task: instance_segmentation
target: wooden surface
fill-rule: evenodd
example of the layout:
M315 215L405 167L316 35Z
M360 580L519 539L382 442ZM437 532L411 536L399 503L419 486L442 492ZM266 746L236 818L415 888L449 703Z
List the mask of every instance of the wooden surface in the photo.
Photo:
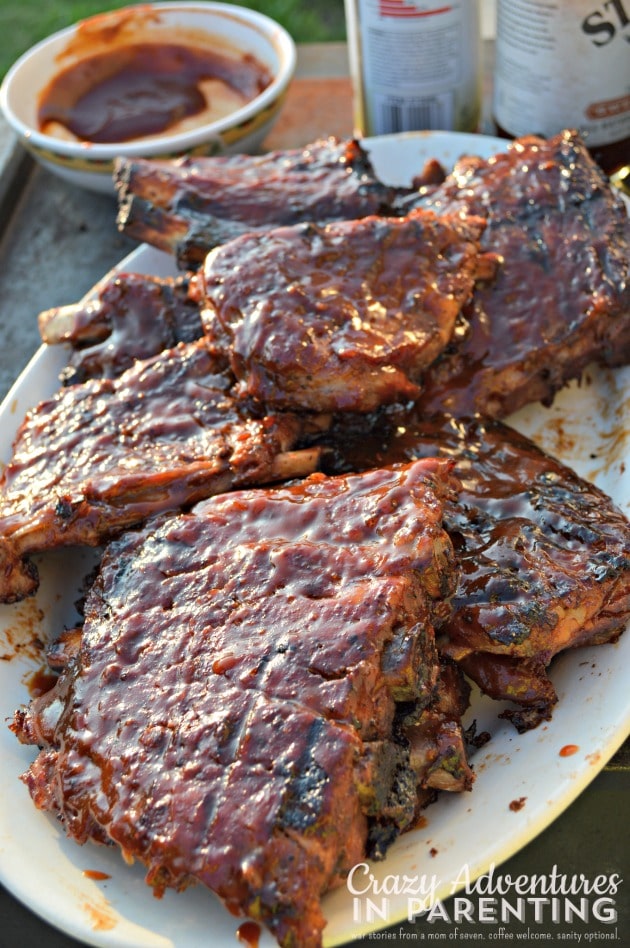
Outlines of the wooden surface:
M290 89L281 114L276 125L272 130L265 143L269 149L285 149L307 144L322 136L333 135L342 138L352 135L352 118L351 85L349 77L336 77L327 79L305 78L297 78ZM326 109L322 108L323 103L329 104ZM330 108L330 103L334 103L334 108Z

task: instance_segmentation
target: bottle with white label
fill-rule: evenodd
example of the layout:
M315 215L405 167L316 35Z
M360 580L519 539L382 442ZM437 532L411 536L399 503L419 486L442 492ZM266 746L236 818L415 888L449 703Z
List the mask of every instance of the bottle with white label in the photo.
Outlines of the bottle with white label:
M474 131L478 128L481 111L481 32L478 0L452 0L448 4L413 0L345 0L350 70L353 79L355 135L376 135L423 129Z
M611 172L630 161L630 0L498 0L493 114L500 133L513 137L532 133L548 137L566 129L578 129L594 157L606 171Z

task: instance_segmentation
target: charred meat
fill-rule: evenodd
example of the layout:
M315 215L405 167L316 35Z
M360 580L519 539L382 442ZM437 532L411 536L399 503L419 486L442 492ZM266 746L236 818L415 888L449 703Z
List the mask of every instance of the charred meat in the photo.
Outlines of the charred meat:
M566 648L610 642L618 637L630 615L630 523L605 494L535 446L530 440L499 421L445 417L425 419L417 409L389 411L369 436L364 425L354 432L346 425L335 435L336 451L328 457L329 469L359 468L436 455L452 458L462 486L456 502L447 502L444 521L455 546L461 569L460 585L453 601L453 613L439 634L440 653L450 657L490 696L516 705L505 712L519 729L526 729L549 717L557 696L546 671L553 657Z
M590 360L618 366L630 360L630 225L625 206L574 131L567 131L547 140L529 136L515 141L490 159L463 157L441 184L442 170L438 164L428 165L409 189L387 188L376 179L365 152L357 142L322 141L297 152L276 152L266 156L200 159L201 165L174 162L122 164L119 171L120 226L175 255L186 269L199 266L210 248L243 232L299 222L408 214L410 206L430 208L439 213L483 217L488 223L480 245L500 261L496 279L479 286L465 311L466 319L444 353L425 373L422 393L417 392L426 413L443 412L467 416L479 413L502 419L526 403L549 400L570 379L579 377ZM212 202L225 200L227 206L218 213L231 224L221 231L213 228ZM134 204L145 210L154 227L142 227L143 213L129 213ZM187 243L197 246L191 262L182 246ZM353 197L357 185L364 201L358 206Z
M478 255L478 241L485 222L478 218L439 217L431 212L417 211L404 218L367 217L358 221L298 225L240 237L210 252L203 269L204 325L214 352L229 361L241 393L272 407L320 411L370 411L379 405L418 397L423 370L437 358L453 336L460 311L471 295L476 279L493 274L486 258Z
M118 227L128 235L172 254L184 270L198 269L209 250L245 232L307 221L325 221L356 218L389 212L402 190L381 184L374 173L369 157L358 141L329 138L317 141L301 149L271 152L256 156L243 155L189 158L175 160L119 159L115 174L119 205ZM436 180L432 167L431 180Z
M152 522L110 544L86 604L84 626L55 649L51 662L62 670L54 689L16 715L13 727L22 741L40 745L41 751L24 778L36 805L61 817L69 836L117 844L126 856L140 859L156 892L200 882L217 892L233 913L250 915L268 926L282 946L319 946L324 923L319 900L360 859L380 855L414 817L418 784L398 717L416 718L434 699L439 672L433 624L443 620L457 580L452 545L441 524L443 503L456 487L449 461L431 459L346 477L315 475L292 486L234 492L202 502L189 513Z
M480 413L502 419L526 403L549 400L567 381L579 377L590 361L618 365L630 362L630 220L625 205L576 134L568 131L547 140L531 137L515 140L504 152L486 160L475 157L462 158L445 181L423 204L441 213L479 214L488 221L481 239L482 249L494 251L501 261L494 280L476 288L472 304L467 310L470 331L453 345L451 351L427 373L420 403L424 411L469 415Z
M423 711L418 721L408 724L404 730L405 739L409 742L410 762L415 776L418 789L418 810L422 809L431 799L430 793L437 791L459 792L472 789L475 778L468 759L465 733L462 727L462 718L469 706L470 687L461 670L456 663L441 655L440 670L434 699Z

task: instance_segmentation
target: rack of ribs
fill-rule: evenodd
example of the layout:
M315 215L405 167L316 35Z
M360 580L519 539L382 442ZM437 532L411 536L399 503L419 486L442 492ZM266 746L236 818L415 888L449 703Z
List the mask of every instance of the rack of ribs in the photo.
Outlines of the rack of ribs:
M341 421L327 436L328 450L323 459L326 471L356 470L428 456L451 457L462 485L456 501L447 500L443 522L453 541L461 570L459 587L453 599L453 613L439 633L440 653L451 658L489 696L511 703L502 714L523 731L550 717L558 697L546 671L554 656L565 649L615 641L630 617L630 522L603 492L539 449L533 442L500 421L439 416L427 420L416 407L380 414L370 433L363 420L358 426Z
M269 152L258 156L243 155L156 160L120 158L114 175L118 198L118 228L127 235L171 253L183 270L197 269L210 249L248 231L303 222L358 218L390 211L397 198L410 191L386 186L375 176L369 157L358 141L326 138L299 149Z
M304 420L292 413L267 414L231 396L232 377L220 371L202 341L175 347L147 360L139 361L116 379L99 379L66 387L28 413L18 432L12 456L0 478L0 601L15 601L34 592L38 582L35 568L28 554L60 546L83 544L94 546L158 513L180 509L201 499L235 487L278 480L310 473L317 465L317 450L292 451L304 427Z
M42 341L49 345L70 344L71 353L61 379L66 385L85 381L90 378L115 377L132 366L135 361L151 357L182 342L192 342L203 335L200 313L200 302L196 295L196 280L191 274L172 279L129 272L116 272L105 278L80 302L52 308L39 314L38 323Z
M451 219L460 215L486 221L479 239L480 258L487 265L492 254L499 265L476 281L471 300L462 299L463 314L450 338L444 331L439 354L412 367L410 384L394 387L386 399L415 398L427 414L438 412L468 416L478 413L501 419L526 404L541 400L548 404L556 391L593 361L619 366L630 360L630 221L624 204L573 131L545 140L530 137L518 139L492 158L463 157L443 183L413 190L390 205L406 212L400 226L415 207L432 210ZM234 346L233 366L262 397L278 398L276 375L285 374L286 398L312 399L310 376L320 375L321 363L309 364L307 354L321 354L325 328L300 322L302 298L314 296L313 304L330 319L335 304L352 316L356 300L343 294L344 253L336 255L338 284L306 287L299 265L309 266L308 256L277 239L282 229L275 228L265 244L263 234L245 236L216 249L208 258L209 296L207 328L225 352ZM293 326L307 343L296 350L295 365L288 362L276 373L273 363L283 352L252 338L247 328L258 325L257 312L249 315L246 301L236 300L236 313L221 314L224 288L240 290L235 266L257 275L248 295L258 300L260 287L266 286L266 318L276 318L272 301L278 297L272 280L281 288L283 307L294 314ZM365 347L355 351L351 340L328 366L335 375L346 373L345 388L352 389L356 381L349 366L362 355L362 376L376 369ZM335 224L348 238L345 264L350 268L357 223ZM370 330L374 328L364 317L371 300L362 299L354 319ZM302 225L303 235L333 234L336 230L316 225ZM333 380L327 408L340 408L341 395ZM320 257L313 253L310 265L328 271L324 242ZM356 392L349 401L361 410L370 409ZM251 229L256 229L256 197L252 194ZM384 289L373 279L369 289L376 294ZM286 252L296 273L289 269L283 274ZM321 293L331 293L325 310ZM271 158L281 168L281 152ZM401 316L413 319L402 303ZM416 250L421 257L427 250L421 244ZM386 289L395 290L393 278ZM174 174L167 164L163 173Z
M275 408L314 411L369 411L381 404L418 398L423 371L440 355L455 333L460 312L471 296L476 280L493 276L494 260L477 252L484 221L475 217L443 216L420 210L402 218L367 217L360 220L282 227L237 238L209 253L201 275L204 328L213 352L230 362L240 393Z
M237 491L201 502L188 513L156 519L111 543L85 603L83 628L65 635L51 651L51 663L62 670L54 688L17 713L12 727L22 742L39 745L41 751L23 778L37 806L60 817L71 838L112 843L147 867L147 881L157 892L201 882L217 893L234 915L249 915L269 927L281 945L320 946L324 921L319 900L359 860L383 855L390 842L415 819L418 781L400 727L411 727L434 700L440 671L433 628L444 621L457 576L452 545L442 526L442 506L458 486L449 460L428 459L356 475L333 477L316 474L291 486Z
M591 361L618 366L630 362L630 220L625 204L574 132L566 131L548 140L532 137L518 139L492 158L463 157L444 181L422 204L442 213L479 214L488 222L481 239L481 249L494 251L501 261L494 280L476 287L472 304L465 310L470 328L426 374L420 404L426 414L440 411L461 415L484 414L502 419L528 402L548 402L566 382L579 376Z

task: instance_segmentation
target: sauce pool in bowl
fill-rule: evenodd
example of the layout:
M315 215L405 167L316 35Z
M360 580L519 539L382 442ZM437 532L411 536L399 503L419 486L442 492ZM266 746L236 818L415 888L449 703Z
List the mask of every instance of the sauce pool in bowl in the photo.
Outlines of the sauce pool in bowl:
M161 0L98 14L57 32L28 50L9 70L0 87L0 109L26 149L47 169L75 185L115 196L113 175L116 160L121 157L160 158L257 152L280 113L296 64L296 47L290 35L279 23L263 14L238 5L206 0Z
M205 47L195 47L179 43L141 42L121 45L89 55L58 72L40 93L38 104L38 124L41 132L58 137L102 143L122 142L167 133L183 131L193 125L217 120L254 99L271 83L272 77L266 67L250 54L233 56Z

